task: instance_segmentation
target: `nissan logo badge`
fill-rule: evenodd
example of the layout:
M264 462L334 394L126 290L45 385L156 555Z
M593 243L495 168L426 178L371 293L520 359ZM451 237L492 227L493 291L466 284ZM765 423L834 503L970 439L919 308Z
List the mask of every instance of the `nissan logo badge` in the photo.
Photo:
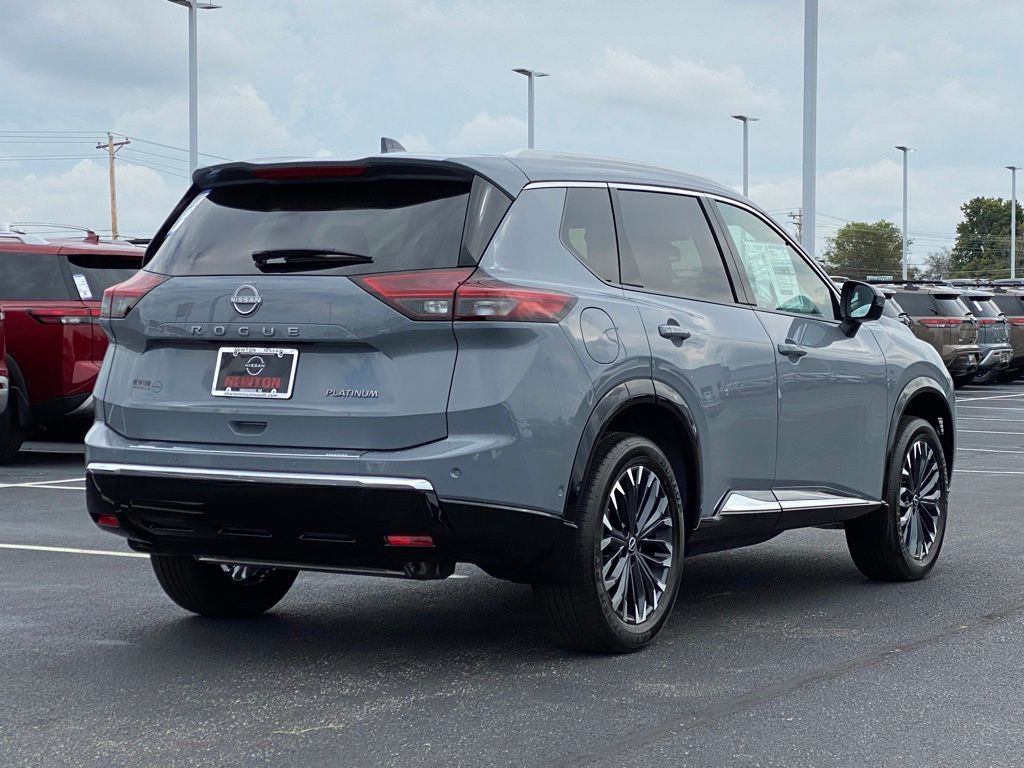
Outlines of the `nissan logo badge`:
M262 300L258 291L254 285L250 284L243 284L236 289L230 298L230 302L237 313L243 316L250 316L260 307Z

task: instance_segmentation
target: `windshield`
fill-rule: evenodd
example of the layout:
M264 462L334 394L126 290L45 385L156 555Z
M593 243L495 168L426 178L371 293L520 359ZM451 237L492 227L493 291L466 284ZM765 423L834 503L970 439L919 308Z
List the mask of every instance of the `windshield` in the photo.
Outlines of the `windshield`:
M353 259L325 269L318 269L316 274L355 274L453 267L458 265L471 185L468 181L402 179L340 183L258 184L213 189L200 194L172 227L146 269L168 275L248 275L261 274L252 254L279 251L340 252L367 257L373 262Z

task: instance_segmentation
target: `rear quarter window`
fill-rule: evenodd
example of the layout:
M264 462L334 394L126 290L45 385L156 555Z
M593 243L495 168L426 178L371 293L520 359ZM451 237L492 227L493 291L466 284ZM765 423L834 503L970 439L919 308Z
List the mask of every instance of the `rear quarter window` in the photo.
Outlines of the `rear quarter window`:
M75 292L82 300L99 300L106 289L130 278L141 266L141 258L129 258L116 254L86 254L66 256Z
M0 299L12 301L41 301L64 300L71 298L62 269L61 257L56 255L31 253L5 252L0 251Z
M1024 302L1021 298L1014 295L998 294L992 299L1001 312L1008 316L1020 316L1024 315Z

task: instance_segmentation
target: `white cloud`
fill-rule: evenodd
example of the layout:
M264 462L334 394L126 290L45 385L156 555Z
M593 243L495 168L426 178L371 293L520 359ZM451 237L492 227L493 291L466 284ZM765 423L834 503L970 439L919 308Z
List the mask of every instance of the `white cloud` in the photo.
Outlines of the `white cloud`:
M756 111L765 109L775 101L773 92L758 88L748 79L742 67L733 64L717 70L695 61L675 59L663 66L623 50L606 50L601 61L593 71L569 75L570 85L580 94L592 100L657 114L687 117L716 117L736 111Z
M488 112L484 111L479 113L459 129L450 142L452 151L459 152L503 153L526 146L528 130L526 122L519 118L512 116L491 117Z

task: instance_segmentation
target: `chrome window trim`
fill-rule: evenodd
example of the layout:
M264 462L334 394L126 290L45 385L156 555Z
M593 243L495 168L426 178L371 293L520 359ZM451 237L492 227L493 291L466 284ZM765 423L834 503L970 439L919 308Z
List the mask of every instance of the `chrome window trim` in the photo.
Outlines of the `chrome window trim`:
M87 471L96 474L135 477L163 477L187 480L213 480L252 483L289 484L323 486L401 489L432 493L434 489L430 482L423 479L365 475L341 475L261 471L226 470L101 462L92 462L87 465Z
M523 191L534 189L567 188L602 188L607 189L610 185L606 182L574 181L543 181L541 182L530 182L523 187Z

